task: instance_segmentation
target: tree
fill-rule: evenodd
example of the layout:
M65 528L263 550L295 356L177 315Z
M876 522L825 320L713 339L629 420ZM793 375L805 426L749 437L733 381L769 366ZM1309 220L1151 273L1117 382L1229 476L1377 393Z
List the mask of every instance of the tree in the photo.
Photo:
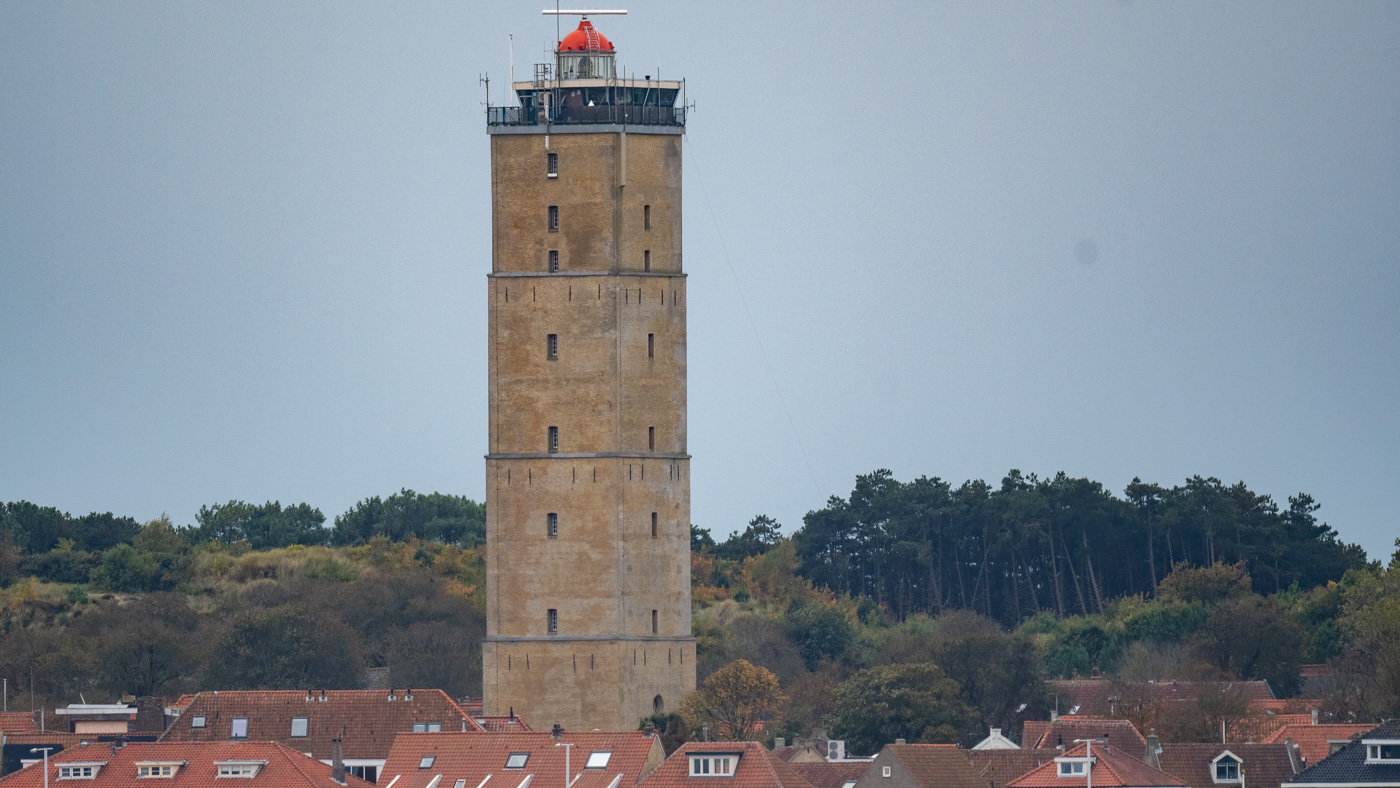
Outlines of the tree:
M771 718L779 712L786 700L773 673L740 658L707 677L696 691L688 695L682 702L681 713L692 726L708 725L712 739L729 741L746 741L751 739L756 723L760 720Z
M280 502L272 501L257 505L241 501L230 501L226 504L202 506L196 517L198 524L194 534L198 539L229 544L244 541L257 551L294 545L318 545L326 542L327 533L323 526L325 518L321 512L305 503L283 508Z
M339 545L367 544L376 534L383 534L392 541L406 541L412 538L456 544L465 547L477 546L485 541L485 506L465 497L440 493L420 494L406 488L384 500L376 496L362 500L348 511L337 517L331 535L331 543Z
M1222 602L1193 637L1192 650L1198 657L1229 675L1244 679L1264 679L1281 695L1291 696L1299 686L1299 658L1305 637L1302 630L1273 599L1250 596Z
M845 611L832 605L810 604L789 611L787 618L787 629L789 637L796 641L808 670L816 670L823 659L836 658L845 652L854 639L855 633Z
M237 616L214 647L204 682L206 686L234 689L303 689L309 687L346 689L361 686L363 665L358 638L349 627L317 610L296 605L289 605L267 610L250 610Z
M848 751L872 754L899 738L918 743L956 743L980 728L981 722L976 712L959 699L960 687L932 662L883 666L859 671L840 685L834 694L835 712L827 717L826 726L832 737L847 740Z
M690 527L690 531L691 551L698 552L708 549L713 550L716 544L709 530L692 523Z
M148 555L137 550L129 544L119 544L106 552L98 565L91 573L91 582L97 588L102 590L131 593L153 591L160 576L160 566Z
M1170 574L1162 580L1157 592L1159 598L1187 603L1212 604L1228 599L1246 597L1251 594L1252 581L1243 564L1232 564L1216 563L1209 566L1196 568L1184 563L1177 563Z
M742 533L735 533L728 539L714 548L715 554L720 557L738 560L765 553L782 540L781 527L776 521L766 515L761 514L753 518Z

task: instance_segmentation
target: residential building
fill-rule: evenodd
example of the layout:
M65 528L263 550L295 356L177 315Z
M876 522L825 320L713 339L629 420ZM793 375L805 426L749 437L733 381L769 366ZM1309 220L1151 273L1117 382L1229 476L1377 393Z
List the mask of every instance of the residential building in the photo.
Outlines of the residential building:
M1186 781L1150 766L1139 759L1142 749L1135 749L1132 754L1112 745L1078 743L1060 752L1050 761L1007 783L1008 788L1077 788L1084 785L1091 785L1095 788L1186 788Z
M696 682L690 599L690 467L686 420L686 283L681 254L682 82L648 74L619 79L614 45L586 18L555 47L554 62L536 65L533 79L512 84L515 106L488 108L492 201L492 270L488 277L489 439L486 460L486 636L482 645L484 714L499 717L513 710L541 730L558 722L568 729L631 730L652 713L673 711Z
M1320 724L1298 724L1288 725L1280 728L1264 739L1264 743L1275 743L1290 742L1297 747L1305 766L1313 765L1332 754L1346 744L1375 727L1370 724L1345 724L1324 723Z
M1400 720L1385 723L1344 744L1329 756L1303 770L1280 788L1400 788Z
M1183 781L1191 788L1258 788L1279 788L1281 784L1291 779L1301 767L1301 759L1287 744L1231 743L1169 743L1147 748L1145 762Z
M815 788L853 788L872 763L873 759L846 760L811 762L787 762L793 771Z
M277 741L329 764L333 757L335 740L343 741L343 761L353 775L374 783L397 734L408 732L482 730L456 703L440 690L396 689L392 690L214 691L197 694L160 740L165 742L262 740Z
M1001 728L990 728L988 736L974 745L972 749L978 750L1004 749L1002 750L1020 749L1020 745L1003 735Z
M971 749L960 751L968 761L976 773L981 785L990 788L1005 788L1008 783L1037 767L1052 760L1061 753L1054 749L1023 748L1014 750L1000 749L975 750Z
M1025 748L1038 749L1053 749L1071 746L1076 739L1103 739L1106 743L1127 749L1140 748L1146 744L1145 736L1128 720L1086 715L1065 716L1049 721L1026 721L1023 726L1022 741Z
M67 784L93 788L128 788L146 780L159 780L161 785L170 788L226 788L234 784L251 788L370 788L369 784L353 776L337 775L334 766L324 764L277 742L241 741L169 743L83 743L49 756L46 775L43 760L0 779L0 788L42 788Z
M811 784L800 776L791 765L777 758L764 746L755 742L691 742L681 746L641 783L642 788L715 788L720 785L729 788L812 788Z
M961 749L952 744L909 744L901 741L886 746L878 753L852 788L987 788L987 782L978 776Z
M631 788L664 761L665 754L658 737L645 731L577 733L560 731L499 733L407 733L397 736L382 773L381 784L402 788L477 788L489 784L493 788L541 788L567 785L571 788Z

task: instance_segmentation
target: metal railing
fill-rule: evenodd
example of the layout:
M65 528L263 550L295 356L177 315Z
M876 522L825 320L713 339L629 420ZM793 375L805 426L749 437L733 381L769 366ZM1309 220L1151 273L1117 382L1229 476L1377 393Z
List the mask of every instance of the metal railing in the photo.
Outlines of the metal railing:
M548 124L557 125L578 125L601 124L659 126L685 126L685 108L636 105L609 105L603 106L561 107L556 110L554 118L548 120L538 108L516 107L488 107L488 126L535 126Z

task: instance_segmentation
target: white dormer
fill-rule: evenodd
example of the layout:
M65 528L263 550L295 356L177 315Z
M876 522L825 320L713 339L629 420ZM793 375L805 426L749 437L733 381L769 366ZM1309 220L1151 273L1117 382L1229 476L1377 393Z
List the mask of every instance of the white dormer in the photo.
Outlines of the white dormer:
M1091 769L1093 763L1096 759L1091 757L1083 756L1061 756L1054 759L1057 765L1057 776L1061 778L1084 778L1087 770Z
M1365 764L1393 764L1400 765L1400 739L1363 739L1366 753Z
M137 769L136 777L140 779L155 778L173 778L188 761L178 760L180 761L139 761L134 764Z
M1226 750L1212 759L1212 780L1218 784L1241 783L1241 759L1230 751Z
M263 766L267 764L266 760L235 759L214 762L217 768L216 778L240 778L249 779L255 777Z
M735 766L739 757L739 753L694 752L689 754L689 777L733 777Z
M89 761L83 762L72 761L59 764L58 779L94 779L102 767L106 765L107 761Z

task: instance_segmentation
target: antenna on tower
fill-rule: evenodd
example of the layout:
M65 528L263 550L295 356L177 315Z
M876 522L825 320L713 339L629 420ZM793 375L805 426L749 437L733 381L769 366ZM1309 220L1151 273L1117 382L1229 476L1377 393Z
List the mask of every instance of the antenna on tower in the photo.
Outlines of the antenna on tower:
M479 75L479 84L485 85L486 99L486 104L489 108L490 97L489 92L489 73Z

